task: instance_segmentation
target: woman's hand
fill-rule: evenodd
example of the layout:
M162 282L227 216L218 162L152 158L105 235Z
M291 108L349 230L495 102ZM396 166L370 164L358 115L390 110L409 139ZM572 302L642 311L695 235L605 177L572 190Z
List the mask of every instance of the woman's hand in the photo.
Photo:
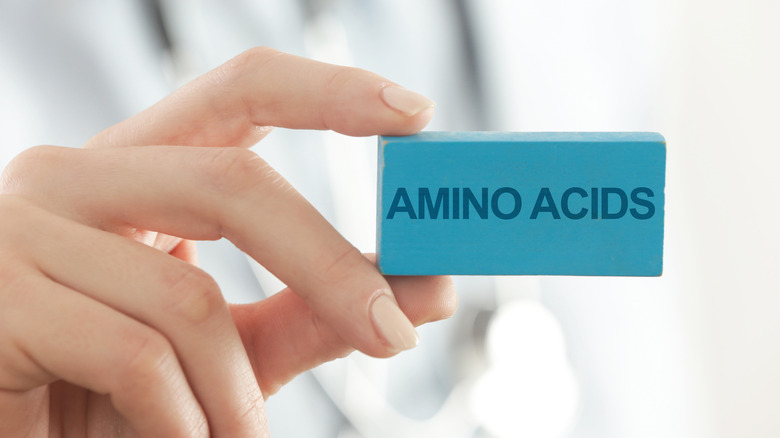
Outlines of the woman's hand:
M372 262L342 238L322 216L261 158L244 148L258 142L273 126L333 130L349 135L410 134L419 131L431 118L433 102L366 71L323 64L263 48L250 50L186 86L144 112L97 135L82 149L42 146L25 151L6 168L0 180L0 436L229 436L268 435L262 400L299 373L357 349L376 357L388 357L417 343L413 326L451 316L457 303L451 282L447 277L383 278ZM291 288L259 303L241 306L227 305L213 279L194 266L194 240L226 237L284 281Z

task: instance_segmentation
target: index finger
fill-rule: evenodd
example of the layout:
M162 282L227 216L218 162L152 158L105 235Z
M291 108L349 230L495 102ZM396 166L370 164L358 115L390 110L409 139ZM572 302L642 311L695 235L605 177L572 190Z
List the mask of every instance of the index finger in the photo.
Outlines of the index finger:
M411 323L398 306L389 284L372 263L338 233L308 202L262 159L250 151L238 148L210 148L157 146L83 150L70 148L40 147L21 155L8 170L7 180L26 180L13 192L59 214L94 227L120 232L128 227L145 229L194 240L227 238L267 268L299 294L320 317L334 327L345 342L370 355L385 357L417 345L417 335ZM38 169L36 173L25 171L32 166ZM87 197L82 191L89 187Z
M184 86L147 110L100 133L87 142L86 147L118 146L158 144L199 146L251 146L262 138L272 126L299 129L327 129L353 136L377 135L408 135L420 131L432 118L434 102L419 94L406 89L378 75L361 69L332 65L287 54L268 48L255 48L247 51Z

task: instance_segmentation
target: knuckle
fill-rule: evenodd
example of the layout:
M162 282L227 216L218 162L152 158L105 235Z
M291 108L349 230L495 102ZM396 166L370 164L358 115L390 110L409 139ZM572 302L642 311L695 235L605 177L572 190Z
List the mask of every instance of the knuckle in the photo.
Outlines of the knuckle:
M193 424L191 430L182 436L185 437L201 437L206 438L211 436L210 433L208 424L204 416L200 420Z
M320 344L324 347L326 351L332 352L334 358L342 358L347 356L352 351L352 347L330 326L321 320L320 316L312 312L310 319L314 331Z
M187 424L188 429L182 434L182 438L207 438L211 436L208 422L205 416L201 415L198 415L196 420L190 421Z
M167 310L178 320L190 325L200 325L226 312L227 307L218 285L214 279L202 270L190 265L182 264L180 268L167 271L163 281L166 287Z
M174 373L169 369L176 364L174 351L168 340L154 330L147 328L134 336L126 338L126 347L127 356L115 383L119 391L124 394L133 393L143 393L151 386L157 387Z
M338 66L331 69L325 83L323 93L327 100L332 102L347 99L349 94L354 93L356 86L356 77L358 79L360 70L356 68ZM351 115L346 111L334 111L326 110L320 112L320 120L321 128L328 130L338 130L350 124Z
M60 156L63 148L59 147L44 145L40 145L27 149L16 156L8 163L0 177L0 193L13 193L19 191L23 182L28 181L31 175L35 175L48 174L45 169L50 168L61 160Z
M181 369L173 347L165 337L151 328L143 326L124 336L124 356L120 358L122 366L116 367L116 371L107 383L106 392L112 395L112 400L121 413L129 410L139 414L145 411L139 407L139 403L164 393L175 392L178 397L183 397L185 389L180 384L179 379L183 378ZM207 420L198 409L191 408L187 417L180 419L172 418L165 436L180 437L210 437Z
M42 161L50 161L59 159L60 154L64 148L50 145L37 145L29 148L23 151L14 158L11 162L16 162L22 165L28 165L37 166Z
M236 60L240 65L244 65L248 67L256 67L262 65L272 58L284 53L267 46L257 46L248 49L236 56Z
M257 390L257 393L245 400L243 409L239 410L235 421L234 422L239 428L244 425L248 425L252 429L264 430L267 426L265 423L265 417L263 409L264 405L264 399L261 392Z
M241 53L230 60L221 67L218 72L219 80L223 82L230 82L235 80L247 71L251 71L256 72L264 66L267 62L275 57L284 53L268 47L253 47Z
M346 248L340 252L335 253L334 257L326 261L321 265L323 266L320 272L320 281L329 284L336 284L344 281L351 276L360 265L367 261L359 250L346 242Z
M251 98L240 91L253 87L258 83L263 83L274 70L270 68L273 60L282 57L284 53L268 47L254 47L241 53L214 70L208 77L210 83L220 90L220 95L229 94L235 99L227 99L232 103L230 108L226 108L225 111L239 116L239 123L255 126L255 134L263 137L269 128L258 128L267 124L257 119L258 111L264 106L269 105L272 101L271 93L265 93L262 106L256 104L257 99ZM244 138L228 144L238 144L248 139ZM253 137L253 143L259 141L259 137ZM219 106L219 98L214 103Z
M263 187L273 187L287 189L291 188L284 178L264 160L252 151L241 148L221 148L212 154L206 167L206 174L208 179L217 192L223 195L234 195L242 193L248 190L256 190Z
M344 88L350 85L354 80L355 75L359 70L352 67L344 67L340 66L334 68L330 73L325 86L325 92L331 94L339 94L343 93Z
M236 147L228 147L214 150L208 157L208 165L207 169L212 180L216 182L231 183L235 178L242 179L254 173L258 167L268 166L259 156L250 150Z

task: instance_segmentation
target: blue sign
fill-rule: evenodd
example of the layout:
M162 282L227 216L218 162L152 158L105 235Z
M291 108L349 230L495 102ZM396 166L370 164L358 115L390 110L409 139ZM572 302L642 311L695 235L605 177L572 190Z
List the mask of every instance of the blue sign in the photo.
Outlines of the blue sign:
M463 275L566 275L659 276L662 272L665 163L666 149L664 137L656 133L515 133L493 132L422 132L410 137L379 137L377 253L379 269L385 274L402 275L458 274Z

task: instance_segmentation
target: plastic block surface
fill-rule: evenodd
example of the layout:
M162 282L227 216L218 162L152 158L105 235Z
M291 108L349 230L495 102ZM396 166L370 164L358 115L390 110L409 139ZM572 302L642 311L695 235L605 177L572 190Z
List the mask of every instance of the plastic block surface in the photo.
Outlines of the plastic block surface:
M664 138L658 133L516 133L494 132L423 132L410 137L379 137L377 244L378 266L383 273L397 275L563 275L660 276L662 271L664 215L664 193L666 146Z

